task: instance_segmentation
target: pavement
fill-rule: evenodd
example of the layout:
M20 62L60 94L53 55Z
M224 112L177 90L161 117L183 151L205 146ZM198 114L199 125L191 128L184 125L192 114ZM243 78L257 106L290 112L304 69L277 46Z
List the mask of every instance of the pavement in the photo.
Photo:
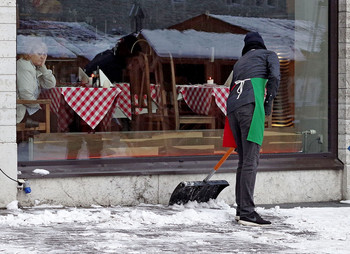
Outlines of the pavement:
M278 243L282 241L290 241L290 239L283 239L288 235L298 236L300 238L313 238L315 233L311 230L300 230L284 222L285 218L273 216L263 216L274 223L263 229L238 225L235 221L204 224L165 224L159 227L153 223L146 223L139 227L129 226L121 227L122 223L115 224L102 218L100 212L109 212L109 217L119 221L114 215L128 214L132 222L133 207L117 207L115 208L102 208L90 209L87 217L93 218L94 215L100 216L100 219L86 221L82 218L77 218L71 222L68 213L81 208L63 208L21 209L21 212L5 210L0 210L0 253L10 254L33 253L143 253L297 253L294 249ZM159 219L174 215L176 211L166 206L145 206L141 208L137 208L140 215L151 214L155 216L159 215ZM350 207L350 204L341 204L337 202L324 202L320 203L281 204L279 208L312 207ZM22 225L14 225L1 223L2 218L10 216L22 216L24 212L27 216L23 216ZM55 211L67 211L67 223L60 221L53 223L53 219L45 223L45 219L55 215ZM261 237L271 239L265 243L253 240ZM274 207L277 205L265 205L265 208ZM33 217L38 223L30 221ZM246 237L253 234L252 238ZM83 213L75 213L78 215Z

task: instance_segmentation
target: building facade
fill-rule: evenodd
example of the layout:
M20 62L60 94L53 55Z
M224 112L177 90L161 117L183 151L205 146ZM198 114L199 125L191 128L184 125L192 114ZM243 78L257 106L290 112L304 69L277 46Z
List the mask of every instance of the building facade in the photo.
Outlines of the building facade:
M202 131L200 139L210 143L199 143L193 137L199 133L197 129L190 129L180 134L196 144L196 148L173 137L174 133L160 132L157 140L163 135L167 135L158 146L156 155L148 144L160 142L142 137L143 146L137 146L138 139L129 140L131 132L99 134L95 136L85 136L78 150L88 146L89 142L96 144L104 140L103 146L118 141L118 148L113 147L112 152L117 155L130 148L126 154L141 151L138 157L114 157L109 155L105 149L95 157L102 160L76 160L71 157L49 157L59 153L62 147L48 155L51 147L45 146L40 150L40 144L57 142L48 135L36 142L33 150L41 155L36 158L23 159L23 153L19 152L22 146L17 143L16 122L16 64L19 38L27 36L18 20L28 20L27 10L36 7L31 2L21 1L0 0L0 105L0 168L4 172L0 172L0 207L4 207L13 200L19 200L22 206L32 206L41 203L60 204L70 206L88 206L96 203L103 205L150 203L166 203L177 182L205 177L206 173L219 158L223 151L220 147L220 130ZM282 63L298 62L286 71L286 76L304 77L301 83L298 79L285 82L293 87L287 98L294 98L288 105L292 105L293 126L275 126L267 131L272 134L266 139L265 152L261 159L256 191L256 202L262 204L270 203L305 202L350 199L349 110L348 60L349 33L347 25L350 8L350 4L344 0L339 1L315 1L298 12L292 10L303 5L302 1L251 1L251 6L246 7L239 13L229 12L229 8L236 10L241 5L240 1L220 1L217 14L225 16L241 14L245 16L264 17L256 8L272 8L269 18L290 19L292 15L297 20L303 20L305 16L312 16L319 28L328 27L322 34L328 38L305 42L295 39L293 59L282 54ZM159 18L149 15L153 1L121 1L120 5L129 15L130 20L107 22L92 17L86 22L94 25L101 24L105 36L103 42L111 42L113 47L114 40L109 41L109 36L132 32L140 26L150 30L163 29L209 10L213 11L217 7L201 5L204 10L196 10L196 1L173 1L167 6L175 17L169 20L161 17L161 12L154 12ZM228 179L231 186L222 193L221 197L230 204L234 204L234 169L236 158L233 156L215 177ZM59 3L72 14L67 17L79 19L79 9L69 6L74 1L53 1ZM29 179L32 187L32 193L26 195L14 179ZM42 5L38 15L46 21L59 17L60 13L52 12L49 16ZM46 169L51 173L47 175L33 174L35 169ZM313 28L295 24L296 33ZM69 137L57 134L61 139L76 137L74 132ZM297 137L291 139L285 138L292 133L298 133ZM186 65L195 73L200 67ZM50 64L56 66L57 60L52 56ZM144 134L143 129L136 129L137 135ZM250 29L248 22L241 28ZM120 27L110 26L117 23L122 24ZM314 5L319 7L316 12L312 9ZM311 37L316 36L320 33L313 32ZM283 47L280 52L287 54ZM303 74L306 69L310 74ZM64 20L72 22L81 20ZM278 138L272 136L277 132ZM270 44L282 39L278 38ZM176 71L181 72L181 66ZM322 84L318 90L317 84Z

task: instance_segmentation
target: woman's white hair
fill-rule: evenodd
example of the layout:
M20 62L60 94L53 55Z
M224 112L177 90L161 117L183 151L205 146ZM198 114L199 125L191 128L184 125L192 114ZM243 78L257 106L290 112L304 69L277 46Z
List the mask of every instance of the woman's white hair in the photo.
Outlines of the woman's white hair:
M26 53L29 54L34 54L43 53L47 54L47 45L41 40L43 39L37 38L31 38L28 42Z

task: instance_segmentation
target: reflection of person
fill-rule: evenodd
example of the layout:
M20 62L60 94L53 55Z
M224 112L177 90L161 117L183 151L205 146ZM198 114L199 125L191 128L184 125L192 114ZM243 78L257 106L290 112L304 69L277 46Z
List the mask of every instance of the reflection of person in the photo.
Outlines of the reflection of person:
M100 158L102 153L103 147L103 142L102 135L89 133L90 134L80 135L74 135L69 139L68 140L67 145L67 149L66 158L70 160L77 159L78 159L79 155L79 153L83 150L83 146L85 143L87 150L87 158L90 159Z
M43 42L34 40L29 43L27 50L28 53L21 55L17 62L17 99L34 100L38 99L42 88L49 89L55 87L56 84L56 80L51 70L46 69L45 63L47 56L47 47ZM17 123L24 121L28 127L35 127L39 124L32 120L44 119L44 114L39 104L25 104L27 105L17 104Z
M98 54L85 66L86 74L90 76L97 68L101 69L111 82L124 82L123 72L126 68L128 58L133 56L137 54L141 49L139 45L134 43L138 40L134 34L130 34L119 39L117 43L113 49L106 50Z
M102 131L101 124L97 125L95 129L93 129L86 123L77 115L76 115L69 127L69 132L73 133L74 132L83 132L88 134L83 134L81 133L74 135L69 136L67 143L67 150L66 159L78 159L79 154L83 148L83 144L85 144L87 148L88 152L88 158L99 158L103 149L103 142L102 135L96 134L95 131Z
M239 158L238 166L236 174L236 196L237 210L236 219L240 224L247 225L256 225L271 224L271 222L262 219L259 214L255 212L255 206L253 198L257 170L260 154L260 149L263 139L265 116L271 114L273 100L275 97L279 86L280 78L280 69L278 57L275 53L266 49L264 42L259 33L255 32L248 32L244 39L245 45L242 51L242 56L233 67L233 79L230 88L230 93L227 102L227 116L234 140L237 146L237 151ZM266 86L266 98L264 98L265 91Z
M108 78L112 83L121 82L127 81L127 77L123 75L127 67L128 59L136 55L141 51L141 47L137 42L138 40L135 34L129 34L119 39L117 43L113 49L106 50L98 54L85 66L86 74L90 76L97 68L101 69ZM123 117L119 118L118 113L113 118L118 129L126 130L130 130L130 119Z

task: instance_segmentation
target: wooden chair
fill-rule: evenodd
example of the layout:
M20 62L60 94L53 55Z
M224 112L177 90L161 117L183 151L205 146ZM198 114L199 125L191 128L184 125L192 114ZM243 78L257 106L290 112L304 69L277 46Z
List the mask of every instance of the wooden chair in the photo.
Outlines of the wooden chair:
M159 95L158 102L158 112L161 117L162 125L163 130L164 130L168 129L169 125L168 120L169 117L167 105L167 93L165 89L164 82L164 77L162 63L159 57L158 57L154 55L150 54L148 55L147 55L149 66L149 75L153 74L154 79L154 83L157 87L158 85L159 92L158 97Z
M50 108L51 100L47 99L29 100L27 100L17 99L16 104L38 104L45 105L45 122L40 122L38 127L34 127L28 128L25 127L25 123L19 123L16 125L16 129L18 132L35 131L43 131L46 133L50 133Z
M174 111L175 125L175 129L179 131L181 124L205 124L209 125L211 129L215 129L215 120L216 120L214 116L198 115L180 115L179 111L179 107L177 98L178 96L176 88L175 73L175 69L173 59L171 55L170 57L171 79L172 88L172 92L173 98L172 96Z
M141 128L141 123L146 123L142 120L142 116L138 115L137 111L144 109L145 110L148 123L147 129L152 131L153 127L153 123L156 122L157 129L160 129L160 126L162 126L163 130L167 128L164 116L165 116L163 102L163 97L157 105L157 109L155 113L152 105L152 101L150 83L150 72L157 72L157 66L152 63L152 67L150 70L149 59L147 53L140 52L138 56L132 58L129 64L130 87L131 103L132 115L137 131ZM157 82L161 82L157 78ZM161 87L161 95L163 94ZM161 86L163 84L157 84Z

